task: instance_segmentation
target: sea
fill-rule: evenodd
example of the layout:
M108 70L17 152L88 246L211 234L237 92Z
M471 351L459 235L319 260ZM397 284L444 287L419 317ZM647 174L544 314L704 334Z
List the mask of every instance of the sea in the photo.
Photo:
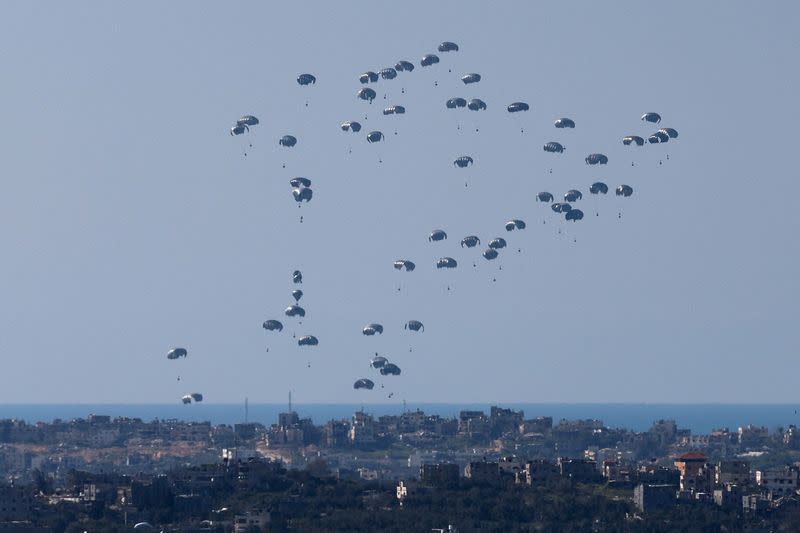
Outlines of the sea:
M690 429L693 434L706 434L715 429L724 428L734 431L739 427L750 424L767 427L770 431L793 424L800 425L799 404L658 404L636 403L501 403L493 404L461 403L412 403L406 404L295 404L291 407L302 418L310 418L318 425L333 419L348 419L357 411L362 410L374 416L402 414L405 410L420 410L445 417L457 417L461 410L482 410L488 414L491 405L523 411L525 418L550 415L556 425L560 419L600 419L608 427L645 431L658 419L674 419L680 428ZM0 404L0 419L17 419L31 423L84 418L91 414L141 418L146 421L176 419L186 421L207 421L213 424L231 424L245 422L259 422L267 425L277 422L278 414L289 409L288 404L257 403L227 404L202 402L188 405L178 404Z

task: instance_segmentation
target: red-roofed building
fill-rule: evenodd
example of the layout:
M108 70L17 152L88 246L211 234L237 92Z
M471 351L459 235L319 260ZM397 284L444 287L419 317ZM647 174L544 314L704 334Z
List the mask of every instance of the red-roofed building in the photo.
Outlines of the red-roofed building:
M706 455L699 452L688 452L678 456L673 463L680 473L680 490L685 491L708 492L711 488L713 477L712 470L708 464Z

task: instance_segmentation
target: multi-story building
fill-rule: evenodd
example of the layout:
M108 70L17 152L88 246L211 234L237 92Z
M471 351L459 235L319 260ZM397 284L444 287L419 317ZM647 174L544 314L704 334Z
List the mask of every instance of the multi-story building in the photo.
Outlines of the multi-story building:
M709 467L705 454L698 452L688 452L678 456L673 463L680 473L680 490L694 492L710 492L713 478L712 471Z
M749 462L740 460L725 460L720 462L716 465L715 472L715 482L717 486L734 485L740 486L749 484L751 480L751 471Z
M794 494L798 487L798 470L793 467L783 467L785 468L757 470L755 474L756 484L760 487L762 491L773 497L780 497Z

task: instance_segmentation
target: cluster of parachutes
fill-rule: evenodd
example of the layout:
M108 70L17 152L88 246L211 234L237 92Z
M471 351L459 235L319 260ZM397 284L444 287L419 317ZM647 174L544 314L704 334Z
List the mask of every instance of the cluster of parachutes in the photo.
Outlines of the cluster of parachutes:
M169 350L166 355L167 360L173 361L189 357L188 356L188 349L181 347L176 347ZM196 392L185 395L181 397L182 404L189 404L193 402L203 402L203 394ZM178 381L180 381L180 376L178 376Z
M611 188L603 181L594 181L587 189L571 188L558 198L552 192L542 191L535 196L535 201L550 205L551 212L566 221L575 222L584 220L584 211L575 206L584 200L584 191L594 197L606 196ZM355 93L357 99L371 104L378 96L373 84L393 81L415 71L415 64L407 60L399 60L392 66L366 71L357 77L362 86ZM460 240L460 248L474 249L487 261L496 261L508 244L506 238L497 236L488 240L484 248L479 235L467 235ZM641 147L647 144L662 144L678 138L678 131L672 128L660 128L654 133L644 136L633 134L622 137L623 145ZM488 106L483 99L455 96L445 101L445 110L487 111ZM299 206L312 200L313 194L310 178L296 177L290 180L292 195ZM401 375L401 367L376 352L370 360L370 367L378 371L381 377ZM288 306L284 313L287 317L302 319L307 312L299 304L304 292L296 287L292 292L294 303ZM244 115L231 129L231 136L243 135L260 122L253 115ZM545 142L542 150L556 158L566 157L565 141L561 139ZM610 162L608 156L598 151L584 156L585 165L598 169ZM572 118L560 117L552 124L561 136L569 137L568 130L576 129L576 123ZM455 258L443 255L435 261L436 269L445 271L458 268L460 264ZM392 117L406 114L406 106L394 104L383 107L382 114L388 120L398 120ZM461 82L468 87L480 87L483 77L477 71L460 75ZM403 258L393 261L394 270L409 273L414 272L417 266L413 260ZM527 226L525 220L514 218L505 221L504 227L507 233L524 231ZM418 66L426 70L441 62L438 53L427 53L419 60ZM341 132L357 134L362 133L362 123L355 120L347 120L340 123ZM504 107L509 114L528 112L532 108L526 101L514 101ZM380 323L369 323L361 329L365 337L383 336L384 328ZM460 155L451 162L458 169L466 169L476 164L473 155ZM364 132L368 144L381 143L386 139L384 133L377 128ZM353 385L354 390L374 390L376 381L366 376L356 380ZM272 318L263 322L263 328L268 332L281 333L285 325L279 320ZM313 335L303 335L296 340L299 347L316 347L320 341ZM627 184L619 184L614 190L616 197L627 198L633 196L633 188ZM434 229L428 236L429 243L439 243L449 238L443 229ZM439 44L436 51L440 54L460 51L456 43L446 41ZM404 326L405 331L424 332L424 325L419 320L409 320ZM647 112L640 119L646 124L659 124L662 118L658 113ZM290 148L298 145L297 137L285 135L277 141L280 146ZM314 75L305 73L296 78L300 86L314 85L317 81ZM186 351L177 347L168 354L169 360L187 356ZM201 401L203 396L196 393L182 397L184 401ZM302 284L302 272L294 271L292 278L295 284Z

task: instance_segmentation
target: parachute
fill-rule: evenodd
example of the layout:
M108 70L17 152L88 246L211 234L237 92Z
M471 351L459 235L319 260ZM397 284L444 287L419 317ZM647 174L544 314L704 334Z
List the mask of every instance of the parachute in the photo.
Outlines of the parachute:
M630 197L633 193L633 188L627 185L621 185L616 188L616 192L615 190L617 196Z
M200 393L191 393L190 395L192 399L196 402L202 402L203 400L203 395Z
M312 335L305 335L297 340L298 346L317 346L319 343L318 339Z
M287 307L285 311L285 315L292 317L298 316L300 317L304 317L306 313L302 307L298 305L292 305Z
M570 220L575 221L580 220L584 217L584 213L579 209L573 209L565 213L565 219L569 221Z
M294 136L290 135L284 135L279 141L279 145L287 147L293 147L297 144L297 140Z
M439 63L439 58L437 55L433 54L427 54L421 59L420 63L422 67L425 67L430 66L434 64Z
M384 330L383 325L376 323L371 323L364 327L362 330L363 335L370 336L377 334L382 334Z
M664 143L669 141L670 139L669 135L664 131L663 130L659 130L652 135L656 137L657 137L661 143Z
M249 129L246 125L241 125L237 124L237 125L232 127L230 131L231 136L241 135L242 134L250 130Z
M476 246L480 244L480 240L477 236L471 235L464 237L461 241L461 246L464 247L471 248Z
M430 242L439 241L447 239L447 235L445 231L438 229L431 232L428 239Z
M192 400L192 399L191 395L186 395L182 397L181 400L183 404L190 404Z
M659 123L661 120L661 116L657 113L653 112L649 112L642 115L641 120L652 123Z
M292 279L295 284L299 284L302 283L302 275L301 271L297 270L295 270L292 275Z
M405 110L404 106L400 105L396 105L394 106L386 107L383 111L383 115L398 114L404 114Z
M384 366L388 363L388 359L382 356L377 356L377 355L371 359L370 364L373 368L378 369L382 368Z
M474 163L474 161L472 157L468 156L461 156L454 160L454 165L459 167L460 168L464 168Z
M397 72L394 68L390 67L386 68L385 68L380 71L380 75L383 79L388 80L389 80L393 79L397 77Z
M512 231L516 229L520 230L525 229L526 225L524 221L517 219L513 219L506 222L505 227L506 231Z
M467 106L467 102L464 98L456 97L448 100L447 99L446 106L448 109L452 109L459 108Z
M551 209L555 212L560 213L564 213L568 212L572 210L572 206L568 203L554 203L551 205Z
M487 109L487 105L483 100L479 99L471 99L467 105L468 109L475 111Z
M367 136L367 141L370 143L380 142L382 139L383 141L384 135L379 131L371 131Z
M450 257L442 257L437 262L437 269L446 268L457 268L457 261Z
M508 113L513 113L523 111L529 111L529 105L524 102L515 102L507 106Z
M414 320L409 320L406 324L404 328L405 329L413 331L420 331L420 330L424 331L424 326L420 321Z
M563 153L565 149L564 146L557 142L547 142L543 147L544 151L552 153Z
M357 390L361 389L372 390L374 387L374 382L366 378L361 378L354 383L353 388Z
M589 190L591 194L607 194L608 190L608 186L602 182L596 182L591 185Z
M184 348L177 347L168 351L167 355L167 359L171 360L175 360L183 357L187 357L188 351Z
M303 291L299 289L294 289L291 293L296 302L300 303L299 302L303 295Z
M406 260L396 260L394 263L394 268L398 270L405 268L406 271L409 272L413 271L415 269L415 265L412 261Z
M572 189L565 193L564 198L565 202L574 202L580 199L582 199L582 194L580 191Z
M346 121L341 124L341 130L346 131L359 132L361 129L361 123L354 121Z
M373 82L377 82L379 77L377 73L371 71L367 71L359 76L359 81L363 84Z
M485 259L489 260L493 260L497 258L499 254L498 254L497 250L493 248L490 248L485 250L482 254Z
M360 99L371 102L376 98L377 94L373 89L365 87L360 89L357 93L357 97Z
M383 366L380 370L381 375L400 375L401 371L399 367L392 363L388 363Z
M259 120L255 116L249 115L244 115L238 119L236 123L237 126L245 125L246 126L254 126L259 124Z
M593 153L588 155L585 159L586 163L590 165L603 164L608 164L608 157L603 154L597 153Z
M270 331L282 331L283 327L282 323L277 320L268 320L263 323L263 329Z
M297 81L299 85L304 86L312 84L315 84L316 80L315 76L311 74L305 73L306 74L301 74L297 77Z
M554 123L555 128L575 128L575 123L572 119L566 118L559 118L561 119L557 119Z
M544 202L552 202L554 198L552 194L548 192L539 192L537 195L537 201Z
M637 146L644 146L645 141L642 137L634 135L630 135L623 137L622 141L625 146L633 144Z
M442 42L438 47L438 51L441 52L459 51L459 48L457 44L452 42Z
M506 239L499 237L490 241L488 245L490 249L498 250L499 249L505 248L507 245Z
M291 191L296 202L300 203L304 201L309 203L313 196L313 189L306 187L299 188L295 188Z
M660 143L661 141L659 136L655 135L652 135L648 137L647 141L652 144Z
M411 72L415 68L413 64L407 61L403 60L397 62L394 68L397 72L404 71Z
M666 134L669 138L674 139L678 137L678 131L672 128L663 128L657 131Z
M292 179L289 183L293 188L306 187L311 187L311 180L307 178L303 177L297 177Z
M476 83L481 81L481 75L476 73L470 73L461 77L462 82L465 84L469 84Z

